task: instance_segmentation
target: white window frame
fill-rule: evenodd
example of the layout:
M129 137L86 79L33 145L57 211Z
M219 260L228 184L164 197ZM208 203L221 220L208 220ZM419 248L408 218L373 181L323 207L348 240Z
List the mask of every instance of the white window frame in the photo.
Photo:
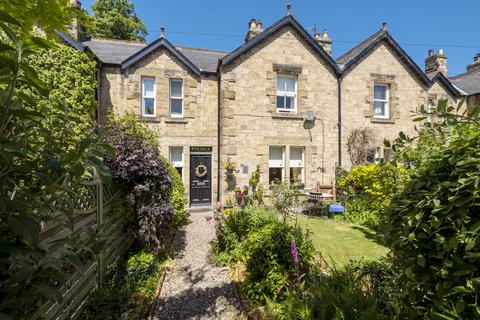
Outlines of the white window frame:
M301 147L293 146L291 147L290 148L290 152L289 167L292 168L301 168L301 183L304 184L305 184L305 147ZM298 161L299 160L293 160L291 159L292 153L292 149L300 149L301 151L301 159L299 164ZM290 177L290 181L291 179L293 177Z
M284 74L277 74L276 91L276 97L275 101L276 107L276 111L279 113L297 113L297 97L298 77L294 75ZM295 81L295 91L293 94L286 91L286 87L284 91L279 91L278 88L278 82L279 78L287 78L294 79ZM284 100L284 105L286 105L286 97L292 97L293 99L294 109L280 108L277 105L277 97L280 96L284 97L285 101Z
M170 146L169 149L169 160L173 167L178 168L182 167L182 171L183 171L184 165L184 151L182 146ZM172 158L172 150L174 150L175 149L180 150L181 152L181 161L173 161Z
M374 97L373 112L373 116L374 118L385 119L389 119L390 117L389 99L390 97L390 89L388 84L380 83L375 83L374 86L374 91L373 93ZM375 87L378 87L376 86L385 87L386 89L386 98L385 100L381 99L376 99L375 96ZM382 115L375 114L375 102L384 102L385 104L384 114Z
M141 79L141 111L142 117L156 117L156 105L157 107L156 100L156 77L142 76ZM154 83L153 88L153 96L146 96L145 93L144 86L145 80L153 80ZM154 110L153 114L146 114L145 105L145 98L153 99L154 101Z
M281 175L283 181L285 178L285 146L269 146L269 169L272 168L281 168ZM282 155L281 160L271 160L270 157L272 148L277 148L281 149ZM269 179L270 181L270 177L269 175Z
M184 116L184 83L183 79L174 78L170 78L172 79L169 79L169 105L170 117L175 118L183 118ZM172 99L179 100L181 100L182 104L181 105L181 110L182 110L181 114L173 114L172 111ZM172 82L181 82L181 96L177 97L172 96Z

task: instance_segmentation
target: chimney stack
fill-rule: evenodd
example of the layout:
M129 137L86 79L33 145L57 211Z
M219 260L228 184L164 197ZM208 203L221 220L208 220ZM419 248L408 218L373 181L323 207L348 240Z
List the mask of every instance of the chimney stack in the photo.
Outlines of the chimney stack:
M427 57L425 60L425 72L426 74L430 74L440 72L447 76L448 74L447 60L447 56L444 54L443 49L439 49L437 54L431 49L430 49Z
M474 58L473 61L473 63L467 66L467 72L480 71L480 53L477 53Z
M314 37L318 44L331 56L332 54L332 41L326 29L325 28L321 36L320 35L318 32L315 32Z
M251 19L249 23L249 27L245 39L246 42L252 39L263 31L263 27L262 23L260 19L256 20L255 19Z
M77 18L74 18L72 22L67 28L68 32L72 37L74 40L78 41L82 41L83 34L85 33L85 27L80 24ZM82 10L81 1L79 0L70 0L69 3L71 6L79 10Z

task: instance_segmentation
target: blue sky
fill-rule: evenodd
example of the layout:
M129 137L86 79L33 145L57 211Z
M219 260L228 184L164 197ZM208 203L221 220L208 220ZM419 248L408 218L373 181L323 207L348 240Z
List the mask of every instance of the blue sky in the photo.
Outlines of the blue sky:
M478 23L480 8L480 0L396 0L345 0L341 1L301 0L292 0L292 14L303 26L311 31L316 23L319 32L327 28L333 41L333 54L335 58L380 29L383 20L388 21L388 30L422 69L429 48L436 50L443 48L448 57L449 76L464 72L466 65L472 62L475 54L480 52L480 38L478 34ZM231 51L243 43L249 20L253 18L261 19L265 28L285 15L287 1L269 0L244 0L240 1L214 0L192 0L188 1L176 0L134 0L136 11L145 24L149 32L147 39L150 42L158 37L161 25L165 26L167 38L174 44L188 46ZM96 0L82 0L83 7L90 11L90 6Z

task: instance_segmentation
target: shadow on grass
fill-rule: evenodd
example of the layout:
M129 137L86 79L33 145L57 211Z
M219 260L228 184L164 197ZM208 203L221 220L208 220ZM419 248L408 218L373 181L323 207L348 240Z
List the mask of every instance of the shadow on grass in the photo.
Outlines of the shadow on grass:
M364 234L366 238L371 240L380 245L387 247L387 244L384 235L380 233L377 233L365 227L356 225L352 225L351 228L360 231Z
M184 291L178 295L162 298L159 302L158 308L155 313L153 318L154 320L171 319L205 319L210 318L215 319L221 317L224 319L235 319L238 314L239 306L236 305L236 300L231 284L227 283L220 286L190 289ZM225 308L233 302L235 302L235 309L225 312Z

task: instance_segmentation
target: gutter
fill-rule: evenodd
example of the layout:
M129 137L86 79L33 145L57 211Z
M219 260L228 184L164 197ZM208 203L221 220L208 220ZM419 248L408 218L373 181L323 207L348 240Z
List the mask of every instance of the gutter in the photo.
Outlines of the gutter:
M217 202L221 202L220 195L221 170L221 113L221 95L220 97L221 91L221 68L219 63L217 70L218 75L217 86Z
M340 75L337 79L338 87L338 124L337 122L338 130L338 166L341 167L342 165L342 115L342 111L341 113L342 107L342 78Z

